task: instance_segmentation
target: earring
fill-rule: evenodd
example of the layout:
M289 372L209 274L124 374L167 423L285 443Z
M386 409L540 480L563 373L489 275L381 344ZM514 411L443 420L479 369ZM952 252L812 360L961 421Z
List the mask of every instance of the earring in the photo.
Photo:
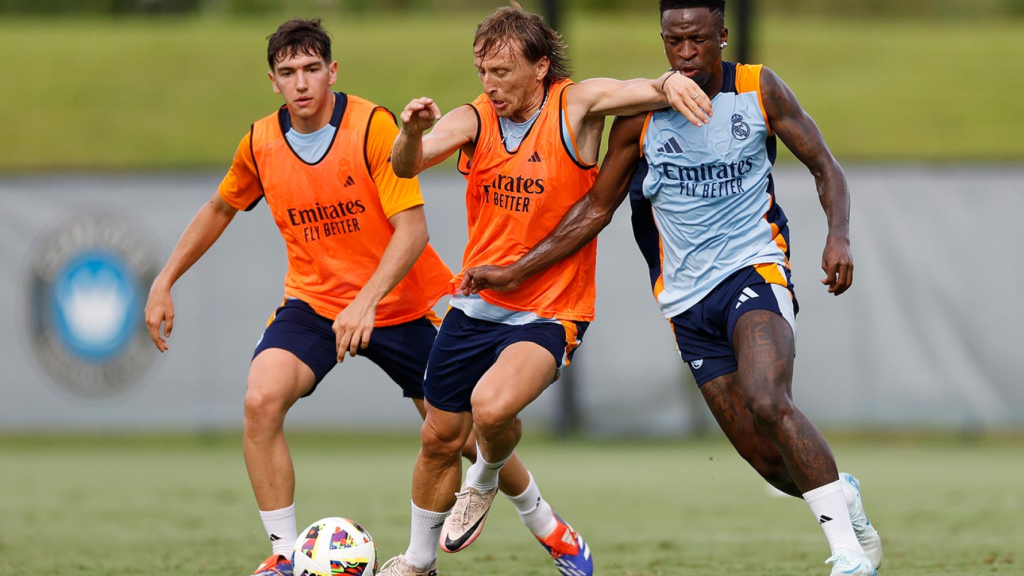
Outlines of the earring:
M728 44L727 42L724 42L720 45L721 49L725 49L726 48Z

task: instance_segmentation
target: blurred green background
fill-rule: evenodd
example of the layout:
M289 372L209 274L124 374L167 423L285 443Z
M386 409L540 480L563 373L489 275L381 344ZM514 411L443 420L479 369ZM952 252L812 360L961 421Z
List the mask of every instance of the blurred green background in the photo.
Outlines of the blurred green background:
M280 105L266 78L266 38L285 18L322 16L334 37L334 55L340 67L337 89L361 95L397 111L413 97L432 95L445 110L471 100L479 91L469 49L475 25L501 2L422 0L309 0L293 2L259 0L0 0L0 49L10 57L0 71L0 101L7 138L0 139L0 171L9 173L55 170L124 170L224 168L249 124ZM906 1L754 0L757 16L754 27L755 59L767 64L790 85L820 126L839 161L1013 162L1024 159L1024 141L1016 136L1024 116L1016 102L1024 81L1024 0ZM578 79L596 76L626 78L658 75L667 67L660 42L657 3L590 0L569 2L562 24ZM525 8L541 12L540 2L522 2Z

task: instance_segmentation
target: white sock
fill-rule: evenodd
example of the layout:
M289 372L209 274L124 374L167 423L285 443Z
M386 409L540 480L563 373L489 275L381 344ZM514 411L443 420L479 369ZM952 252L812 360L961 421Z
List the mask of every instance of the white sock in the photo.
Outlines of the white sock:
M289 557L298 537L295 516L295 507L294 503L289 507L277 510L259 512L264 526L273 548L272 554L280 554Z
M523 493L517 496L507 496L517 510L523 523L539 538L543 539L552 533L558 525L551 507L543 498L531 473L529 485Z
M864 554L853 530L846 499L844 495L841 480L819 487L802 495L823 530L831 548L833 555L841 548Z
M405 553L406 560L417 569L423 569L429 566L437 557L437 551L440 535L444 522L450 511L442 512L435 512L421 509L411 502L412 517L409 547Z
M487 492L495 489L498 485L499 472L503 465L511 458L511 454L502 461L494 463L489 463L484 460L483 453L477 444L477 460L468 469L466 479L466 484L482 492Z

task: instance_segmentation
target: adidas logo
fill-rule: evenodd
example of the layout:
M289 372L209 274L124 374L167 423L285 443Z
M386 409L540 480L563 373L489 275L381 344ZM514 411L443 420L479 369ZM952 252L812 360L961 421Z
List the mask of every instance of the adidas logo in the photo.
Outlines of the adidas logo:
M737 309L744 303L749 299L758 297L758 294L748 287L745 287L742 292L735 307Z
M575 541L573 535L573 534L570 530L566 530L563 535L561 540L565 543L569 545L575 545Z
M344 185L344 187L349 187L355 184L355 182L354 178L350 175L346 178Z
M270 541L274 542L278 541L282 539L281 537L277 535L272 533L269 538L271 540Z
M821 515L819 518L819 524L823 524L825 523L833 520L832 518L825 515Z
M444 519L440 522L430 527L431 530L434 530L443 527L444 523Z
M661 153L670 154L682 154L683 150L674 137L670 137L668 141L661 147L656 150Z
M543 162L537 151L535 151L530 157L527 162L536 163Z

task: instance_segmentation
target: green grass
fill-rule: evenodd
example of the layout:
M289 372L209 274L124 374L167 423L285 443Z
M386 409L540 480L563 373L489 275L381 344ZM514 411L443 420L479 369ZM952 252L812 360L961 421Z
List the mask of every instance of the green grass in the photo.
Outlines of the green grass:
M0 71L0 109L4 109L5 138L0 139L0 171L13 172L52 169L168 169L227 166L237 142L251 122L280 105L266 78L265 38L279 22L275 19L233 20L165 17L150 19L3 19L0 23L0 52L10 55ZM1024 89L1024 19L939 21L830 19L790 16L762 19L757 31L763 59L789 83L818 122L840 160L897 161L1024 160L1024 140L1017 136L1023 119L1015 99ZM413 97L430 94L446 110L472 99L479 91L469 47L475 25L487 11L457 16L335 16L328 19L340 68L339 89L362 95L398 111ZM566 29L578 78L655 76L666 68L656 17L635 13L568 15Z
M51 576L205 575L247 574L268 552L235 435L206 438L0 438L3 486L0 492L0 574L47 574ZM632 443L556 442L528 438L520 451L550 502L586 536L594 551L598 573L635 576L676 575L824 576L827 545L805 505L795 499L769 497L755 474L721 441ZM863 483L867 510L886 541L883 573L902 576L1024 574L1024 497L1019 480L1024 473L1024 449L1018 439L979 442L841 439L832 444L843 469L856 472ZM301 525L327 515L345 515L359 521L373 533L383 558L403 551L407 542L410 469L417 450L415 434L387 437L308 434L294 436L292 446L298 474L298 519ZM553 576L556 572L506 501L498 500L480 541L459 555L441 557L442 575Z

